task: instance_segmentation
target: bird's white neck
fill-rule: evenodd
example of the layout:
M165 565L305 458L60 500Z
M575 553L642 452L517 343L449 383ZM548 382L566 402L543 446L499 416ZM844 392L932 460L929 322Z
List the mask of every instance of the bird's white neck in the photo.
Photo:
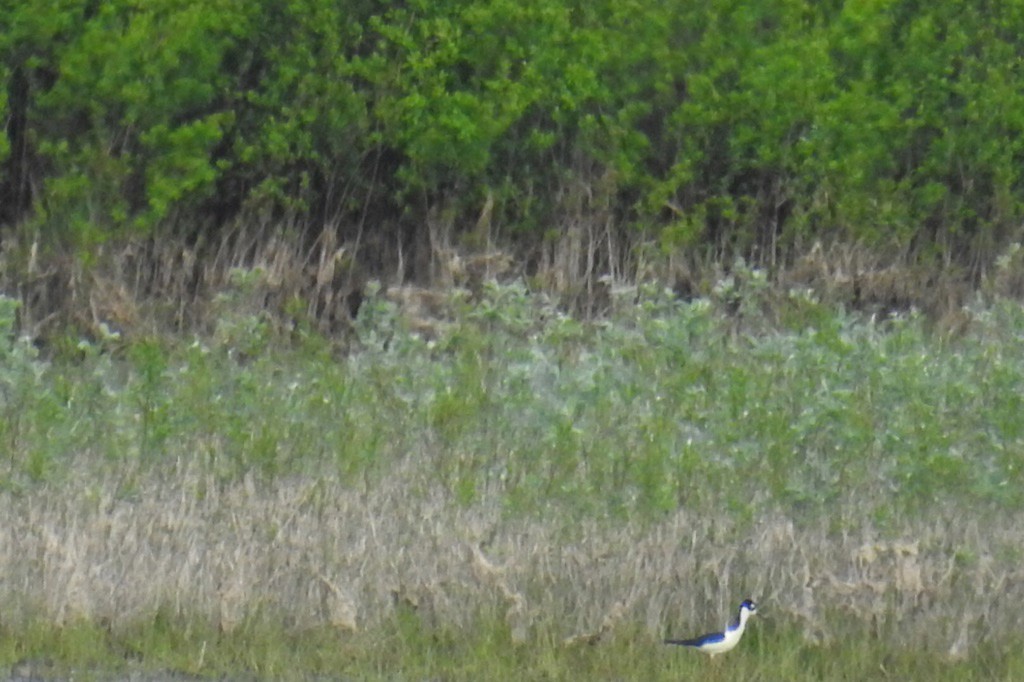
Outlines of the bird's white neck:
M751 614L749 610L745 608L740 608L737 619L727 626L727 632L734 632L741 635Z

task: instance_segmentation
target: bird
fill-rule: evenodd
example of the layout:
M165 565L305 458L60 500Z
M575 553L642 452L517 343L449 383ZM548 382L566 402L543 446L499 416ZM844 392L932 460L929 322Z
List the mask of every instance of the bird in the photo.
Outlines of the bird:
M708 654L712 657L733 649L739 642L744 632L748 618L757 612L756 604L750 599L745 599L740 605L736 619L722 632L716 632L689 639L664 639L665 644L679 645L693 648Z

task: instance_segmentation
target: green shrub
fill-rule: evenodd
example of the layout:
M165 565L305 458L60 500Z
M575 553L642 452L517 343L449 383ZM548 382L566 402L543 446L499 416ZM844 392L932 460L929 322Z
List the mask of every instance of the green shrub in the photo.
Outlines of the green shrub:
M835 238L922 253L993 255L1019 225L1024 122L1016 61L1024 29L1022 11L1011 5L982 9L947 3L924 6L909 1L836 5L785 0L762 3L732 0L691 7L643 0L576 5L558 0L416 2L384 8L361 2L195 3L167 0L142 6L121 0L97 6L71 1L38 7L9 3L0 10L7 31L0 38L0 69L9 85L0 100L8 125L0 149L8 193L39 192L9 211L11 223L30 218L56 238L89 245L125 229L148 231L175 224L209 231L234 218L272 217L357 230L421 229L429 217L442 216L447 224L472 226L483 210L496 230L539 244L561 229L600 216L651 230L666 248L695 246L766 260L814 240Z

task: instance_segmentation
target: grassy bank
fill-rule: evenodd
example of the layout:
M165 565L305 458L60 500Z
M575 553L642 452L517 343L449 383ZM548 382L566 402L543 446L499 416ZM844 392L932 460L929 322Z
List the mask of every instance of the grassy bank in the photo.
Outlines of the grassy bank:
M48 361L7 334L3 345L0 490L0 661L50 659L77 667L151 666L203 674L250 673L273 679L319 675L385 679L673 679L700 674L712 679L1017 678L1024 670L1019 644L1022 540L1021 399L1024 382L1023 311L1015 302L978 303L962 336L940 338L916 317L860 320L820 305L804 292L770 292L756 271L721 283L711 298L682 303L658 290L619 290L608 319L583 325L518 286L489 287L477 302L455 295L426 328L379 295L370 296L357 320L358 349L343 355L305 328L275 329L247 299L244 286L224 297L217 327L202 339L74 342ZM661 637L720 625L745 595L757 598L764 611L740 649L716 664L657 644Z
M169 632L156 622L136 629L131 637L114 637L91 626L32 632L18 638L17 646L61 657L45 665L22 664L17 668L58 676L72 669L76 679L117 679L130 674L135 679L173 680L201 678L302 680L321 679L394 680L398 681L507 679L524 680L581 679L606 680L793 680L797 681L886 679L967 682L978 680L1017 680L1024 671L1020 654L987 646L967 661L951 662L924 652L862 639L831 646L809 646L796 632L766 621L746 636L741 648L713 662L699 654L663 647L639 631L625 630L610 641L591 647L529 646L507 647L500 623L487 623L474 630L427 633L399 618L388 629L341 638L328 628L292 635L279 629L252 628L232 636L193 630L186 636ZM175 676L151 672L170 669L181 671Z

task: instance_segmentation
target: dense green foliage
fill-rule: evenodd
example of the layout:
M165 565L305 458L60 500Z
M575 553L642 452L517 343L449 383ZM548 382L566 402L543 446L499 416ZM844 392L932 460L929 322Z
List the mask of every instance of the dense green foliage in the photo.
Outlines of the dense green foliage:
M276 0L252 3L120 0L25 3L6 0L0 4L0 98L3 222L16 225L30 218L56 236L87 244L126 227L148 231L163 225L216 223L237 216L296 216L322 224L384 230L397 221L419 226L431 207L474 220L491 197L495 226L539 238L571 216L613 211L621 224L648 227L668 245L699 243L764 256L798 240L833 237L911 248L934 246L959 255L968 246L988 255L1020 224L1024 117L1019 59L1024 33L1024 10L1016 3L823 2L722 0L714 3L463 0L377 4L351 0Z

